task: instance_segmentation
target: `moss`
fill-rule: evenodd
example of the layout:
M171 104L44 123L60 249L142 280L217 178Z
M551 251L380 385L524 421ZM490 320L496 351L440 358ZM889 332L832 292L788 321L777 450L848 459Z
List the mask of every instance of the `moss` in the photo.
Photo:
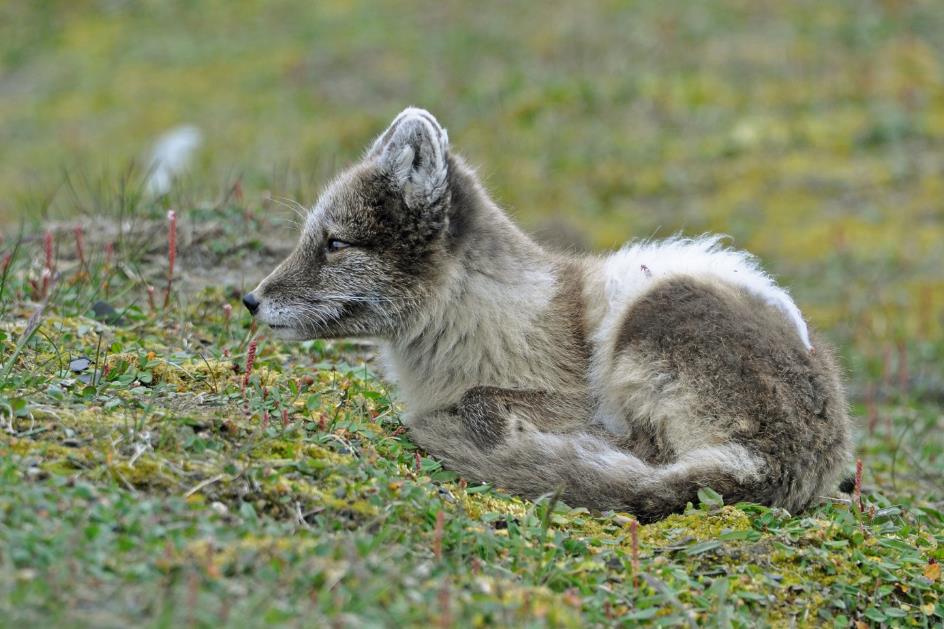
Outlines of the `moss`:
M165 571L192 564L195 557L208 577L215 579L232 572L247 554L252 554L255 561L267 558L275 558L287 554L299 555L306 554L316 546L316 542L309 539L289 539L264 536L247 535L239 539L224 544L216 540L202 539L188 543L182 550L170 549L163 557L159 567ZM314 560L328 570L343 566L343 562L339 562L328 558L318 558Z
M46 441L35 441L27 439L18 439L14 438L9 440L8 446L12 452L21 456L32 455L41 456L45 462L73 460L85 460L89 458L89 450L85 448L77 448L67 447L54 442Z
M22 456L28 454L32 448L35 442L30 441L26 439L19 439L15 437L11 437L3 443L0 443L0 453L6 454L10 453Z
M640 543L656 547L673 543L683 538L701 541L717 539L722 532L735 531L746 531L751 529L751 522L747 514L735 507L727 505L710 512L697 510L684 514L675 514L659 522L640 527L639 538Z
M78 409L66 407L57 408L54 412L39 409L34 413L36 420L48 420L58 426L88 430L111 430L115 428L133 424L135 419L120 409L114 409L106 412L100 405Z
M150 374L150 385L167 384L175 386L179 392L216 392L228 384L242 387L244 375L236 372L233 361L209 359L188 359L179 363L158 357L153 351L142 358L139 354L126 352L110 355L106 362L110 369L117 370L133 369ZM274 386L280 377L280 373L265 366L257 365L252 371L252 381L262 386Z
M453 492L469 517L476 519L480 519L484 513L495 513L517 517L524 517L529 509L520 499L488 493L469 493L455 488Z
M322 446L275 438L262 441L254 446L249 452L249 456L256 459L297 461L308 458L334 465L339 465L351 463L353 458L347 455L340 454Z
M536 586L525 586L514 580L484 575L474 579L471 588L474 594L496 599L496 603L505 608L501 618L512 626L528 624L536 619L542 620L550 626L571 627L580 627L585 625L580 616L580 599L575 596L562 596L546 587ZM496 619L482 615L477 619L476 624L482 626L496 624ZM442 581L428 581L422 586L431 590L440 590L443 586Z
M302 447L298 442L276 439L271 439L261 442L251 449L248 456L258 459L273 459L294 460L299 458L299 453Z
M107 472L116 480L124 484L130 484L135 487L170 488L177 488L179 485L175 477L169 471L162 460L144 454L132 463L128 461L115 462L107 467Z
M69 335L75 342L95 348L98 341L98 331L104 331L108 328L95 320L79 316L64 317L52 312L45 312L38 331L47 333L54 338ZM14 314L16 318L0 322L0 329L7 331L12 336L17 337L25 331L29 319L35 312L34 308L29 308Z
M377 516L378 511L377 507L368 502L364 496L350 489L344 478L331 476L314 482L296 477L290 478L279 476L273 480L265 483L259 495L275 504L281 503L281 497L288 496L294 500L300 500L315 507L327 509L337 513L343 513L360 518Z

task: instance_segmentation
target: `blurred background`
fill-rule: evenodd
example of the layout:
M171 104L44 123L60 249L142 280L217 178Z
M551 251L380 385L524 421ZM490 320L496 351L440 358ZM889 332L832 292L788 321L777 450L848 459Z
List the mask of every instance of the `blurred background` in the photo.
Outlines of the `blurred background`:
M431 109L449 130L453 147L475 164L498 201L531 231L562 247L600 250L634 238L719 230L762 257L774 274L790 284L805 314L842 344L864 347L859 367L879 373L909 340L910 351L933 353L941 338L944 303L944 4L938 0L729 1L719 2L510 2L204 1L36 1L0 3L0 223L7 226L97 211L69 190L119 186L146 178L153 144L165 133L186 124L196 149L190 167L177 183L196 199L216 199L238 189L250 211L262 212L273 195L311 205L320 186L339 168L352 161L401 108L413 104Z

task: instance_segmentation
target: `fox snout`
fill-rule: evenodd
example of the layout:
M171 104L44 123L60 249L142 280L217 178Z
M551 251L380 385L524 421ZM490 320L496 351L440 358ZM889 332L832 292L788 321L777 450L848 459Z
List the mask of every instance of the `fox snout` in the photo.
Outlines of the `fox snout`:
M255 315L259 308L260 303L258 299L254 296L252 292L250 292L243 296L242 301L245 306L251 315Z

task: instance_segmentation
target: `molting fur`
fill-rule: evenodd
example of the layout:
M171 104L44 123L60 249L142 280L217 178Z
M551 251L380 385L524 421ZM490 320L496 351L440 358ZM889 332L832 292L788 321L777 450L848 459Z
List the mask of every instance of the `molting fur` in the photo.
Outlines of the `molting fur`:
M404 419L415 442L469 479L491 482L531 498L557 490L573 506L627 510L648 521L685 508L703 486L712 486L729 501L748 500L799 511L833 490L850 453L851 429L836 361L827 345L812 336L796 304L748 254L723 247L718 236L636 243L608 256L565 256L546 252L520 230L490 198L471 169L450 150L447 133L429 112L411 107L400 114L357 163L331 183L311 211L295 251L245 299L257 318L285 338L364 336L377 338L409 410Z

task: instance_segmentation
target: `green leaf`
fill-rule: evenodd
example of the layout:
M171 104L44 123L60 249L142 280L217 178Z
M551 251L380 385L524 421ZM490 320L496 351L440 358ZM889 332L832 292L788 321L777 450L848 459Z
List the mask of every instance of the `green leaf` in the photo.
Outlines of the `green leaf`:
M239 511L240 515L245 519L251 522L255 523L257 519L257 514L252 504L247 502L243 502L240 506Z
M644 620L654 618L659 610L658 606L635 610L625 614L620 617L621 620Z
M886 620L886 616L880 611L874 607L870 607L865 611L863 615L867 618L876 622L883 622Z
M724 505L722 496L709 487L701 487L698 491L697 495L701 504L710 507L720 507Z
M721 546L722 542L715 540L707 540L709 541L702 542L685 549L685 554L691 556L702 554L715 549Z
M13 410L14 416L19 417L24 417L28 416L28 404L26 400L22 398L13 398L10 403Z
M842 539L840 540L827 540L823 542L823 545L828 548L840 548L847 547L849 544L848 540Z

